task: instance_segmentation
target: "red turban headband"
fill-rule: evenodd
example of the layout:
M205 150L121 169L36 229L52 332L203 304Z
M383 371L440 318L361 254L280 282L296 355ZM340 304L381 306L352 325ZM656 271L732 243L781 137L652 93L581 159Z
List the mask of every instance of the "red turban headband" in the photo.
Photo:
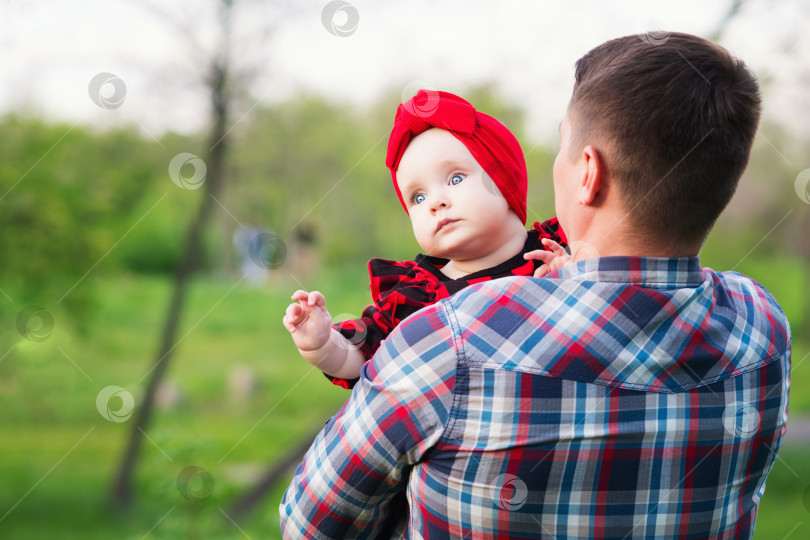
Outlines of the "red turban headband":
M469 102L449 92L420 90L417 95L398 107L387 150L386 165L390 168L397 195L407 213L407 207L397 184L396 171L407 146L414 137L433 127L447 130L465 146L494 182L509 205L525 224L526 218L527 192L527 173L524 157L518 141L506 127L493 117L475 110Z

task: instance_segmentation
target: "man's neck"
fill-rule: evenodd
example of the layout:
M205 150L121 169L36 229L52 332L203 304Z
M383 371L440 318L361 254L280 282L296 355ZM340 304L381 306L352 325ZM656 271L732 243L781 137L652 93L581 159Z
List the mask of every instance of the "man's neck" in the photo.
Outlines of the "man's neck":
M672 243L668 245L664 242L647 239L634 228L622 220L607 220L600 222L595 220L588 223L586 227L581 230L574 230L568 237L570 249L574 260L580 260L597 257L620 256L632 256L674 258L697 256L703 244L676 246Z

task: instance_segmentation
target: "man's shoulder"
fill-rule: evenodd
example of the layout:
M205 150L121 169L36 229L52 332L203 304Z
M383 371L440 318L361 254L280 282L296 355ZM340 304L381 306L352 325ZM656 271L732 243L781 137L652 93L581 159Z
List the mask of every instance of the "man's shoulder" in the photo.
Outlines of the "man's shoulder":
M525 275L510 275L471 284L459 292L453 295L447 305L451 309L455 309L459 306L469 302L474 301L478 298L498 298L507 295L513 295L526 288L530 290L541 289L546 289L551 290L550 284L550 280L543 278L535 278Z
M378 370L382 371L390 368L401 375L401 371L404 364L414 366L431 362L437 356L452 350L455 345L455 331L457 326L451 309L447 309L446 299L425 307L404 319L381 344L381 348L386 354L376 354L374 358L374 364Z
M640 270L620 274L611 270L611 261L573 276L567 275L551 278L509 277L471 286L446 301L458 326L469 359L478 355L486 365L501 364L539 373L620 386L636 390L681 391L755 369L775 360L789 358L790 330L782 309L771 294L754 280L734 272L720 273L691 264L689 272L652 273ZM683 351L691 351L690 371L681 368ZM525 358L507 352L516 350L534 351ZM652 266L666 266L667 261L654 261ZM697 362L705 362L699 371L694 367Z
M445 309L455 314L462 312L475 312L479 310L486 309L486 305L494 303L503 304L508 301L529 302L535 303L539 306L550 296L566 294L560 287L560 279L554 280L546 278L534 278L530 276L514 275L485 281L472 284L445 300ZM576 286L575 280L570 280L570 286Z
M736 271L717 271L705 266L703 269L704 275L710 276L714 281L730 291L737 292L744 294L755 295L773 305L781 310L781 308L775 298L766 287L751 277Z
M790 331L789 322L780 304L771 292L763 285L751 277L735 271L724 271L720 272L707 268L703 268L704 275L711 279L714 285L716 302L719 307L726 307L729 303L738 306L747 306L749 310L762 317L766 318L770 326L779 334L783 335L788 342L790 341Z
M445 309L443 300L419 311L402 321L381 344L374 357L363 366L358 386L365 388L368 384L387 394L391 402L435 402L432 406L443 411L448 408L454 389L458 355L456 333L457 325L452 322L452 313Z
M503 303L507 299L531 298L535 302L551 296L566 297L579 294L576 289L594 289L595 285L616 289L635 285L630 282L625 283L619 282L560 277L553 274L545 278L533 278L529 276L511 276L474 284L453 296L448 303L448 307L454 311L489 302ZM711 285L715 294L715 301L721 306L733 303L738 306L746 304L753 309L771 314L777 321L787 326L787 319L780 304L767 288L749 276L733 271L716 271L705 266L702 270L703 276L703 286ZM651 292L659 287L650 287ZM674 284L669 289L678 288Z

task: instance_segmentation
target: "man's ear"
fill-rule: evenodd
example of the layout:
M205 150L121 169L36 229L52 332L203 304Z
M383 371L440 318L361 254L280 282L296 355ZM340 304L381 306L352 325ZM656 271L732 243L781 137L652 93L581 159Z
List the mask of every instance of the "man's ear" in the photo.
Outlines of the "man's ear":
M592 204L601 189L604 180L603 175L604 171L602 161L596 149L592 146L588 145L582 151L582 158L584 166L583 175L581 179L581 183L577 191L577 202L583 206Z

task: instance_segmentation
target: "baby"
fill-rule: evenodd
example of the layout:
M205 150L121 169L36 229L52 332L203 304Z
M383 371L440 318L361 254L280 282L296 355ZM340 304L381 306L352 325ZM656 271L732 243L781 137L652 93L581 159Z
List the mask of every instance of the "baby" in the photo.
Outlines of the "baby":
M526 231L527 175L525 161L518 141L506 127L493 117L476 111L470 103L450 93L421 90L417 95L398 107L388 146L386 164L391 171L395 190L412 223L415 238L426 254L404 262L374 259L368 263L373 303L364 309L361 318L333 324L321 292L295 291L283 320L302 356L326 374L334 383L347 388L352 387L360 375L362 367L396 325L411 314L474 283L514 275L542 277L570 260L565 250L566 239L555 217Z

